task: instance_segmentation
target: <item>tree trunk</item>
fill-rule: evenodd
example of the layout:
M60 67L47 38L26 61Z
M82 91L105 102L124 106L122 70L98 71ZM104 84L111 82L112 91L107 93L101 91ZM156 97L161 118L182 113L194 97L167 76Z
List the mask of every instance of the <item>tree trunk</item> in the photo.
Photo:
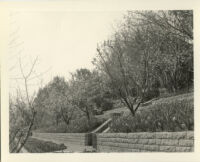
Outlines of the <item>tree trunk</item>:
M89 127L91 127L91 118L88 108L86 108L86 114L88 122Z
M34 123L36 112L34 112L33 117L31 121L27 132L24 140L20 145L21 146L17 149L16 153L19 153L20 151L23 147L27 141L30 135L31 130Z

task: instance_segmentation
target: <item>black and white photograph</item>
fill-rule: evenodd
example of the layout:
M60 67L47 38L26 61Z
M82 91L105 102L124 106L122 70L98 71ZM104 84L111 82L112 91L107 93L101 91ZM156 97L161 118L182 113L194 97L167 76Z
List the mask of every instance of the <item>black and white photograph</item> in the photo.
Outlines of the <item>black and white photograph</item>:
M112 12L18 12L10 13L10 20L11 26L9 48L10 52L9 83L9 153L28 153L61 152L65 153L78 152L194 152L194 118L193 53L193 10L148 10L138 11Z
M195 117L196 107L194 101L196 91L195 87L194 58L195 44L194 37L195 11L191 9L141 9L108 10L28 10L13 10L8 13L8 35L6 61L7 79L8 105L7 110L8 114L7 137L8 135L7 150L9 156L34 155L54 156L73 155L85 153L96 156L100 153L110 153L108 155L126 153L133 155L139 153L175 153L181 155L196 153L196 126ZM3 133L1 139L7 138ZM2 131L6 126L2 123ZM1 86L2 92L5 87Z

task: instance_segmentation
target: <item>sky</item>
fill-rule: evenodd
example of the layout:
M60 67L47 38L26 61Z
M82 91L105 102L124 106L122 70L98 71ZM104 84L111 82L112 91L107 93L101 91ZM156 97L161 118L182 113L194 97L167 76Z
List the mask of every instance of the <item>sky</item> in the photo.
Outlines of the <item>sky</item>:
M36 79L29 80L29 91L32 93L49 82L55 76L62 76L69 80L70 73L80 68L85 68L92 69L93 67L91 60L95 57L97 44L109 38L116 28L117 24L122 21L124 12L54 12L56 11L51 12L45 11L47 12L18 12L10 14L9 55L9 65L10 91L15 93L17 87L23 90L24 84L21 75L19 60L21 60L22 69L25 74L28 74L35 59L38 58L31 77ZM33 77L38 75L40 77Z

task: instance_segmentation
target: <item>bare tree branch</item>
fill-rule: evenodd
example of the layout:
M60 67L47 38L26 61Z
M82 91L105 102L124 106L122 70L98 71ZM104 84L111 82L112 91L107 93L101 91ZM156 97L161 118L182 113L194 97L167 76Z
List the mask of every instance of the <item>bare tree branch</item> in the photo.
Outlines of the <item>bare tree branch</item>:
M26 78L28 78L31 74L38 59L38 58L37 56L33 63L29 73L27 74Z

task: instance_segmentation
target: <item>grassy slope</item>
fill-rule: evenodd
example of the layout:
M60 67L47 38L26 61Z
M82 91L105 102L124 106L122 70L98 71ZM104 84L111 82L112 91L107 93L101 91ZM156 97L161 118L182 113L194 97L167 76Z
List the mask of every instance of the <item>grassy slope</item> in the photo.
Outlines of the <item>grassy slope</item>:
M168 102L176 100L181 100L186 98L189 99L189 98L193 99L193 93L185 93L187 94L184 94L168 97L163 98L159 98L153 101L150 105L146 106L140 106L139 110L145 109L149 109L154 108L155 103L156 104L159 104L164 102ZM117 108L112 110L106 111L101 115L96 115L97 120L100 122L102 122L110 118L110 114L114 113L118 113L123 112L125 116L126 115L127 115L131 112L125 107L119 107ZM55 132L64 133L66 129L66 125L63 123L57 127L53 127L41 128L33 131L40 132ZM121 105L119 104L118 104L119 106ZM95 129L94 127L93 130ZM79 122L78 124L80 124Z
M165 102L169 102L177 100L182 100L186 98L190 99L191 97L191 100L194 96L194 94L192 93L185 93L187 94L183 94L169 97L163 98L159 98L151 103L150 105L146 106L140 106L139 110L140 108L140 110L143 109L153 108L153 105L158 104ZM131 112L127 109L129 108L124 107L120 107L122 108L119 108L111 110L104 112L104 114L95 116L100 120L105 119L106 119L110 118L110 114L114 113L118 113L122 112L126 115L130 113Z

